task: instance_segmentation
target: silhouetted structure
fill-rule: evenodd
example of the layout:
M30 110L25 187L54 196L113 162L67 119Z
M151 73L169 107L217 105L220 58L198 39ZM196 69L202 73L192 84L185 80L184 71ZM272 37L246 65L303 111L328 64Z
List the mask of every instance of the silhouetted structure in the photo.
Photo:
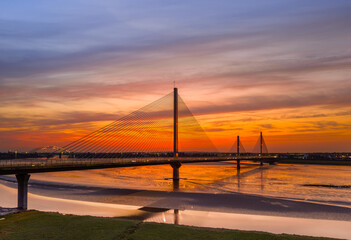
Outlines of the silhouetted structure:
M27 198L29 173L97 169L149 165L170 164L173 169L173 182L174 190L179 190L179 169L182 163L237 160L238 169L240 169L240 160L248 160L257 161L257 156L240 156L243 149L238 135L237 140L237 153L218 153L215 147L178 94L178 89L174 88L173 94L169 94L158 100L75 141L62 148L53 146L45 148L46 150L52 148L57 150L50 152L46 151L39 153L29 153L28 158L19 154L8 153L8 159L0 161L0 175L11 174L16 174L18 185L18 209L27 209ZM262 164L263 159L270 162L272 157L262 155L262 147L263 139L261 134L261 149L259 157ZM173 153L171 149L172 142L171 133L168 129L171 125L173 129ZM173 124L169 121L168 114L173 112ZM179 123L183 128L179 133ZM169 105L173 105L173 109L169 109ZM179 147L184 150L179 152Z

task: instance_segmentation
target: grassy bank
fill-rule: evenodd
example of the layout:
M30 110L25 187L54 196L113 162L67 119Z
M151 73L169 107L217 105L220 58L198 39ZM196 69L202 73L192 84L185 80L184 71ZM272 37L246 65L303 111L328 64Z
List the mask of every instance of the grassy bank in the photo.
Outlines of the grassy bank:
M217 229L201 228L153 223L143 223L138 221L113 218L106 218L86 216L63 215L55 213L47 213L35 211L31 211L4 216L0 223L0 240L45 239L55 240L62 239L68 240L79 239L89 240L96 239L103 240L107 239L156 240L172 240L180 239L184 240L205 239L238 239L242 240L273 239L281 239L288 240L296 239L300 240L315 239L322 239L318 238L290 235L277 235L260 232L252 232Z

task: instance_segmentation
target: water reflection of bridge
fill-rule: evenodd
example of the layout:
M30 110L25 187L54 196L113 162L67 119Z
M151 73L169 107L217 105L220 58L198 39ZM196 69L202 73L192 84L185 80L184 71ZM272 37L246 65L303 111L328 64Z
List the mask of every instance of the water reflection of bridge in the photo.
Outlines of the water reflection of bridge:
M275 161L274 155L269 157L266 145L261 134L256 146L259 150L257 155L244 154L239 150L243 149L238 137L236 143L232 146L237 146L236 153L218 153L215 147L193 115L180 97L175 87L173 94L169 94L162 98L128 115L70 143L62 148L55 148L55 151L46 153L35 158L17 158L17 152L13 159L0 160L0 175L15 174L18 182L18 208L27 209L27 201L28 183L31 173L98 169L124 167L169 164L173 167L173 186L176 191L179 187L179 169L183 163L227 161L236 161L239 170L241 160L257 161L261 163Z

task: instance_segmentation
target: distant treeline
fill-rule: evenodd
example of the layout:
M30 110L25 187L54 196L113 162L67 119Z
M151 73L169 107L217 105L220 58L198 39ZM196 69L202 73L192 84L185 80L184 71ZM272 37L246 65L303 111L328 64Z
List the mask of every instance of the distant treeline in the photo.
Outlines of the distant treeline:
M0 159L8 159L39 158L63 157L74 158L142 158L171 157L175 156L173 152L129 152L105 153L93 153L89 152L77 153L62 153L58 152L50 153L25 153L10 152L6 153L0 153ZM197 152L180 152L177 157L207 157L230 156L233 154L219 153Z
M45 153L37 152L4 152L0 154L0 159L13 159L36 158L50 158L54 157L77 158L146 158L169 157L173 157L175 153L171 152L124 152L108 153L102 152L98 153L90 152L78 152L74 153L72 152L68 153L58 152L49 152ZM317 161L351 161L351 153L271 153L269 154L261 154L264 156L272 156L278 162L291 162ZM179 152L177 157L230 157L237 156L237 154L233 153L203 152ZM257 156L257 153L241 153L240 156Z
M32 158L47 157L42 155L44 154L38 153L34 153L18 152L7 152L5 153L0 153L0 159L8 159L25 158Z
M345 153L347 152L343 153L281 153L277 154L277 157L283 159L292 159L311 160L351 160L351 153Z

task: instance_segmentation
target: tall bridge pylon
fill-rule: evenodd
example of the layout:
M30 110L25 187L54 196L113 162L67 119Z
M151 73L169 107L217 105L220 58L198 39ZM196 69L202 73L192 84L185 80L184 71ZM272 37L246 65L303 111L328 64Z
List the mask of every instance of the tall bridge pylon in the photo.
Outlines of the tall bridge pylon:
M181 166L179 159L184 152L217 152L216 148L178 93L178 89L174 88L172 92L157 100L97 130L70 143L63 148L70 152L70 155L76 158L125 158L149 156L173 156L174 160L171 164L173 171L173 179L177 185L179 181L179 169Z
M179 189L179 168L181 167L181 163L178 161L178 89L174 87L173 106L173 154L175 162L171 162L171 166L173 169L173 179L174 189L177 190Z
M217 152L216 148L182 99L178 93L178 89L175 87L173 92L105 126L70 143L63 147L77 157L89 157L110 158L123 156L126 157L144 153L155 153L172 155L179 158L179 152Z

